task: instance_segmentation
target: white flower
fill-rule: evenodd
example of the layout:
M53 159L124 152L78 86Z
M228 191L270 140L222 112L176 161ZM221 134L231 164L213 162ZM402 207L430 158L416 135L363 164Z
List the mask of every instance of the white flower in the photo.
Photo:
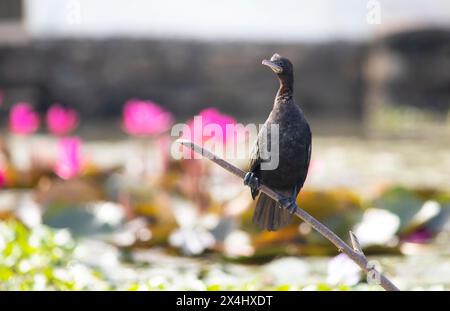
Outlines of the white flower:
M125 213L123 208L121 205L111 202L95 202L91 207L96 218L96 221L100 224L106 224L112 226L117 226L123 221L125 217Z
M366 210L363 216L362 222L357 225L356 226L354 231L362 247L369 245L380 245L388 243L395 235L400 225L400 220L398 216L386 210L374 208L371 208Z
M35 228L41 225L42 221L42 211L39 205L34 201L30 195L23 195L19 201L18 206L15 212L18 218L27 226L31 228Z
M40 273L34 276L33 289L33 290L37 291L41 291L46 290L47 283L47 279L46 276Z
M441 210L441 206L438 202L431 200L425 201L418 213L414 215L413 220L412 218L411 222L416 225L420 225L425 223L437 215L438 215Z
M169 243L173 246L180 248L185 254L190 255L196 255L201 254L205 250L213 246L215 242L214 236L208 231L200 227L194 227L190 228L181 228L175 231L170 235L169 239Z
M2 235L0 235L0 252L2 252L6 246L6 242Z
M224 243L225 253L229 256L250 256L254 253L254 249L251 244L251 240L249 234L245 232L240 230L236 230L229 234L225 239Z
M266 266L264 270L275 280L275 284L286 284L297 285L305 282L308 276L310 268L306 262L298 258L292 257L286 257L279 259L275 260L268 264Z
M328 269L327 282L331 285L345 284L350 286L355 285L360 281L361 271L358 265L351 260L346 254L340 254L335 257L331 259L328 265Z
M75 260L76 259L80 261L89 265L98 266L102 267L104 269L109 269L112 271L119 267L119 250L113 246L98 240L91 240L85 239L78 244L74 251Z
M57 231L56 232L54 236L54 243L55 241L56 245L61 246L68 245L69 243L73 243L73 241L70 233L69 230L65 229L61 229Z
M207 214L202 215L197 208L189 202L182 200L175 200L172 207L176 220L180 227L169 235L169 243L173 246L181 249L184 254L191 255L197 255L203 253L206 249L210 248L215 244L216 240L214 236L210 231L218 225L219 219L217 215Z

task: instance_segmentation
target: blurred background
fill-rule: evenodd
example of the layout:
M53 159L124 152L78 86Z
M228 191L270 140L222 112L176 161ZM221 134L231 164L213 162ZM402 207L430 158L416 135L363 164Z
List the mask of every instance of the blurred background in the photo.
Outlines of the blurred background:
M313 133L313 152L309 175L297 203L347 241L349 229L355 231L367 255L402 289L450 290L450 2L443 0L378 0L337 2L321 0L180 1L58 0L0 0L0 290L38 290L85 289L116 290L219 289L334 290L380 290L376 285L368 283L353 264L306 224L295 219L289 227L276 232L265 232L252 225L253 200L243 182L206 160L176 160L171 157L171 126L179 122L191 126L194 115L201 115L207 124L263 123L270 111L278 85L275 76L260 64L275 52L289 58L295 66L295 99L309 120ZM256 137L239 137L238 148L243 148ZM246 158L227 158L245 170ZM215 138L201 136L202 144ZM231 138L223 137L225 148Z

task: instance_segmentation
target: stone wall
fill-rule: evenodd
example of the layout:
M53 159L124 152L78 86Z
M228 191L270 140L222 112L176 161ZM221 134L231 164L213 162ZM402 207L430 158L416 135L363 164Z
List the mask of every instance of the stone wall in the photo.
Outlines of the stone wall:
M189 117L204 107L215 106L240 118L260 120L269 113L278 84L274 76L266 67L261 65L261 60L270 56L275 52L288 56L295 65L295 77L296 99L308 114L319 117L325 117L359 119L361 115L361 104L364 86L361 70L366 53L365 45L334 43L319 45L282 45L225 43L221 44L193 42L116 39L101 41L78 40L36 41L24 45L0 47L0 87L7 90L7 104L19 100L30 100L41 110L56 101L76 107L87 118L101 118L118 117L123 103L128 98L135 97L152 99L167 107L180 119Z
M444 30L422 30L413 32L401 33L388 37L378 43L373 54L380 54L387 58L391 59L392 66L395 70L386 70L388 73L380 83L383 92L390 103L396 105L410 106L425 109L434 110L444 115L450 109L450 31Z

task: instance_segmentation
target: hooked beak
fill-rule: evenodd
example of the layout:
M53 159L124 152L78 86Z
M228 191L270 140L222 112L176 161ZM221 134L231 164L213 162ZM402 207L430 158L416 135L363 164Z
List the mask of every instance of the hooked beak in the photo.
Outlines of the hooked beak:
M273 62L269 60L265 59L262 61L262 65L268 66L270 68L276 73L278 74L282 72L282 67L279 66Z

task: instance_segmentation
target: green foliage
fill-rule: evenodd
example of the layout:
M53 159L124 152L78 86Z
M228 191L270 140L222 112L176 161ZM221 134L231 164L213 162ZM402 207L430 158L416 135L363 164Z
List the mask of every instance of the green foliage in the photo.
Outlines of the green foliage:
M75 285L72 281L64 278L60 270L67 264L74 246L74 243L67 231L54 231L42 226L31 231L19 222L12 220L0 223L0 290L7 290L59 289L74 289Z
M317 290L346 290L342 286L334 287L326 284L308 285L278 283L268 283L264 281L265 276L257 272L251 272L249 277L242 279L234 272L230 271L225 267L220 268L209 266L201 270L178 269L173 267L161 274L161 268L141 267L137 264L133 266L139 276L140 271L150 271L150 275L142 280L119 281L112 278L107 278L105 274L91 268L76 258L77 243L71 236L67 230L56 230L43 226L30 229L15 220L0 222L0 290L90 290L94 289L109 290L206 290L210 291L225 290L277 290L281 291L310 289L313 287ZM126 264L121 265L114 269L127 268ZM152 268L160 272L152 274Z

